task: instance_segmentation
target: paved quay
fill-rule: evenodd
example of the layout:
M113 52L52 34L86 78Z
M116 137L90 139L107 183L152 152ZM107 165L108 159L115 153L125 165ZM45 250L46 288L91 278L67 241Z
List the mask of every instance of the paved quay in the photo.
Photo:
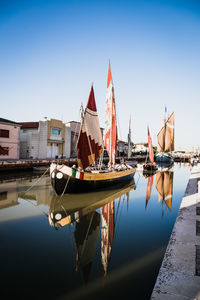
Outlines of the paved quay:
M165 300L200 299L200 165L193 167L188 184L186 188L185 194L182 200L177 218L170 238L162 264L152 293L151 300Z

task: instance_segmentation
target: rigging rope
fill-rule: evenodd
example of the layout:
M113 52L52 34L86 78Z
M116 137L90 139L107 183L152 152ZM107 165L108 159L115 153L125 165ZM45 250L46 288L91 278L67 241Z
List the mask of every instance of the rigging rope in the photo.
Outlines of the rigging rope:
M38 177L40 178L28 189L24 192L25 194L33 188L42 178L47 172L50 168L49 166L45 171L41 176L42 177Z
M70 177L69 175L66 183L66 184L60 197L61 198L62 198L64 194L66 189L69 182Z

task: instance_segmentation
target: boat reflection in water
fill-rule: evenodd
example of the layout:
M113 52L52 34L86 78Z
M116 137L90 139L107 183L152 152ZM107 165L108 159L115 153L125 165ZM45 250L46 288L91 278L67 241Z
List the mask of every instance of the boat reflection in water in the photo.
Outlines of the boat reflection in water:
M121 188L84 194L78 194L74 195L72 194L64 195L63 197L55 196L52 199L49 212L49 223L57 229L60 225L62 227L70 224L74 224L74 240L76 248L76 270L80 269L83 275L84 283L88 282L92 264L96 250L99 234L101 234L101 259L104 278L106 275L112 248L117 211L115 213L115 200L125 195L128 202L129 197L129 193L132 189L136 189L134 179L131 184L127 185L121 189ZM117 209L119 209L119 204Z
M162 204L162 216L164 213L164 206L166 206L169 210L170 212L172 209L172 204L173 184L173 178L174 172L171 170L169 169L165 170L158 171L155 176L156 176L156 188L158 192L158 202ZM153 183L153 179L154 175L148 177L147 189L146 194L146 201L145 208L147 207L151 194Z

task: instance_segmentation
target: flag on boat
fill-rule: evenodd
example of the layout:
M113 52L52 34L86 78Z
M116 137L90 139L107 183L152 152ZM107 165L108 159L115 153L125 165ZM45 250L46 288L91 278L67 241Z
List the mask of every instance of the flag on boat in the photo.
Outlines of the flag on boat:
M105 129L105 146L107 150L109 157L109 165L114 167L115 163L116 153L117 137L117 133L116 114L115 101L114 94L114 90L111 72L110 61L109 64L108 75L107 82L106 103Z
M149 158L152 164L154 164L154 155L153 148L152 144L151 139L149 128L148 126L148 144L149 154Z
M78 140L77 144L78 162L79 168L80 166L83 170L84 169L90 165L95 163L95 162L103 152L103 142L102 135L99 122L94 94L93 85L92 85L91 89L84 115L82 121Z

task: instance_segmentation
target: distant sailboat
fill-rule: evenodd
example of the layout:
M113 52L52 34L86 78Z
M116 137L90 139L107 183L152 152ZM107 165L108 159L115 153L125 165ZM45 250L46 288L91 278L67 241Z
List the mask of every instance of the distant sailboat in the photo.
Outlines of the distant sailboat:
M129 166L135 167L137 166L137 162L136 160L132 160L131 155L132 157L132 146L133 144L131 136L131 117L130 117L129 121L129 125L128 140L128 152L126 164L131 165Z
M116 153L117 135L116 112L115 105L114 90L111 73L110 62L109 64L107 84L106 109L105 144L109 157L108 167L101 169L100 165L96 165L97 159L103 154L103 141L97 111L93 87L91 89L87 105L83 116L82 117L81 126L77 145L78 161L78 167L76 166L70 167L64 164L59 165L55 164L51 164L50 169L51 183L57 194L60 194L74 192L84 192L101 188L104 188L118 184L126 183L133 178L136 169L131 166L123 164L119 165L116 165Z
M158 154L157 152L156 158L156 162L160 164L167 164L169 165L173 163L173 159L169 152L174 151L174 111L170 116L169 118L164 120L164 124L157 136L157 142L158 140L157 148Z
M152 172L157 170L157 167L154 160L154 154L151 138L150 134L149 127L147 127L148 137L148 152L147 159L144 165L143 166L143 170L148 172ZM149 158L149 162L148 160Z

